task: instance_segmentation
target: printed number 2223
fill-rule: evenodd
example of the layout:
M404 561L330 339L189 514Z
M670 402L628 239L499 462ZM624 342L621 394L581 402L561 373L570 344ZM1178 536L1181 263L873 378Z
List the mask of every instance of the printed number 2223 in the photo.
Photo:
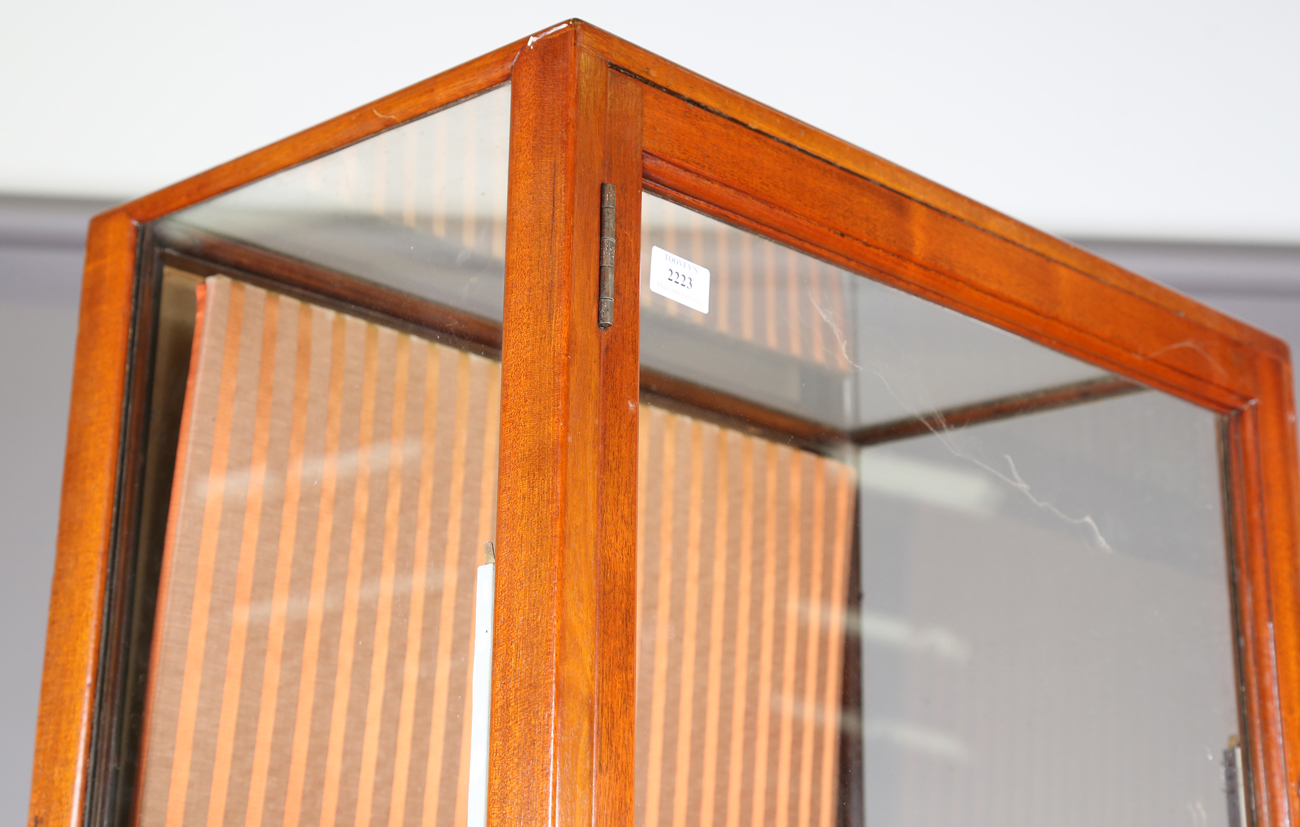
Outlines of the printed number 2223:
M675 270L669 269L668 271L669 275L668 280L672 283L688 289L693 288L693 280L690 275L684 274Z

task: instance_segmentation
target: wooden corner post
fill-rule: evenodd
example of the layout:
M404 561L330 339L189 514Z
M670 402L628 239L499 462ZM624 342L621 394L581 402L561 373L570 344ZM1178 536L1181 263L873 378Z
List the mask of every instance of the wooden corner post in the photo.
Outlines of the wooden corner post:
M583 825L630 822L634 668L635 500L638 226L626 220L639 212L640 150L627 151L627 140L611 142L611 130L639 136L639 98L611 76L607 62L582 46L582 24L573 21L528 40L513 71L505 300L496 605L488 825ZM605 331L598 327L601 183L614 183L618 189L616 296L613 325ZM616 115L610 112L611 84L624 92L614 96Z
M1254 824L1263 825L1291 825L1300 806L1294 749L1300 741L1300 716L1297 712L1297 691L1300 687L1300 604L1300 552L1296 542L1300 494L1297 477L1295 417L1288 360L1269 353L1255 353L1251 371L1243 372L1242 381L1252 385L1252 402L1228 414L1225 466L1230 522L1231 566L1235 607L1241 710Z
M138 228L122 210L114 210L95 218L90 227L81 301L72 392L73 412L69 422L58 537L37 729L29 819L30 827L77 827L83 822L96 697L99 684L101 634L116 513L124 403L127 392Z

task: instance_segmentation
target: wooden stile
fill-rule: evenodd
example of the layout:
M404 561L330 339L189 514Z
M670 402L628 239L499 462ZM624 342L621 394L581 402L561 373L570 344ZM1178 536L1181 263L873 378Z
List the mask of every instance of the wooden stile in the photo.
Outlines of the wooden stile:
M777 715L765 722L765 759L737 765L734 722L749 714L747 688L701 698L685 719L668 721L669 687L717 686L731 667L714 645L731 616L703 604L703 584L725 576L761 623L742 632L760 657L763 684L829 709L841 689L830 676L841 647L777 616L766 561L779 559L761 520L779 518L728 480L711 506L729 515L714 531L749 532L750 569L701 556L668 595L692 606L693 673L664 673L660 696L637 696L638 669L657 680L658 656L637 649L638 612L658 603L638 593L638 573L663 559L636 555L640 509L703 507L704 499L639 503L648 455L669 456L647 423L676 418L680 439L727 444L727 431L691 416L726 409L806 448L842 435L638 369L641 189L1120 374L1110 393L1140 382L1222 414L1244 732L1256 824L1282 827L1300 804L1294 753L1300 746L1300 489L1288 351L1282 342L759 104L581 21L569 21L232 162L106 213L92 223L88 245L29 824L76 827L110 816L112 709L120 685L126 543L141 475L161 255L246 279L209 281L202 335L215 342L197 357L194 387L220 386L227 356L289 372L284 388L241 371L213 413L244 424L227 434L249 470L238 508L209 517L229 561L208 547L165 573L154 683L177 682L181 709L149 709L149 760L182 742L211 744L182 774L172 758L145 772L139 823L219 822L241 812L249 823L394 821L392 801L405 800L404 814L463 813L463 708L454 703L463 669L422 684L421 650L452 661L461 607L440 595L401 596L396 572L409 561L412 577L470 577L474 555L452 562L423 551L449 515L458 507L458 547L480 549L496 524L498 563L488 824L630 824L640 766L663 790L695 782L694 762L729 767L704 797L716 803L702 821L728 827L766 795L794 821L826 823L832 742ZM150 222L508 82L512 85L508 221L491 236L506 258L505 321L501 331L315 265L208 236L157 238ZM615 323L597 327L600 184L618 188ZM822 542L852 555L829 459L800 476L800 509L822 509ZM449 477L435 459L376 465L416 437L440 445L458 422L483 426L471 443L445 445ZM850 567L836 554L783 583L794 594L818 584L842 596ZM306 478L310 443L355 452L356 479L323 461L320 493L288 480ZM488 360L418 338L459 323L457 345L501 355L499 422ZM295 696L292 716L279 712L280 686L310 667L330 700ZM773 334L789 354L831 364L827 343L795 337L773 312ZM321 607L292 622L283 610L300 593L320 599L341 582L336 632ZM633 706L645 702L665 720L665 744L633 744ZM803 640L828 678L803 681L773 654ZM735 307L715 323L740 338L769 335L750 307ZM218 429L181 463L217 480ZM764 439L735 435L742 447L729 471L766 464ZM1027 409L1020 399L960 412L972 422ZM202 600L227 602L227 619L201 630ZM656 822L686 818L681 797L658 800ZM206 506L177 491L177 513L203 524ZM200 706L219 710L211 732L184 722ZM692 547L720 541L693 517ZM678 412L638 408L642 388ZM433 741L446 744L437 769L425 758ZM417 709L446 706L441 728ZM305 726L324 741L279 735ZM272 608L264 620L253 616L259 594ZM364 321L322 306L354 308Z

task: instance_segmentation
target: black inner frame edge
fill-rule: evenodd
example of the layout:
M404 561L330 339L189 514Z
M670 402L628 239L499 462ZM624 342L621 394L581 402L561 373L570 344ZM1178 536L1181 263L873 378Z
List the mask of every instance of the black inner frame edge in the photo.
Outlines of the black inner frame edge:
M106 577L104 611L88 767L84 826L129 823L136 794L144 697L143 686L133 693L132 681L140 682L148 670L153 631L152 611L143 626L130 613L145 589L156 594L157 582L141 582L137 575L149 556L161 557L162 549L139 549L144 474L150 435L149 425L164 267L173 266L199 276L221 274L498 360L501 349L379 309L354 295L344 298L325 284L307 288L221 260L210 247L151 223L143 226L138 244L118 482ZM1137 383L1111 377L926 414L907 421L917 426L908 433L877 441L869 435L903 425L904 420L849 432L831 431L819 423L806 423L813 429L829 433L825 439L811 439L764 426L728 410L725 404L707 406L670 396L643 384L641 400L822 454L835 453L847 444L866 445L943 429L946 418L960 418L962 427L1143 390ZM348 274L328 271L332 279L365 287L367 292L405 301L429 302ZM702 386L694 386L725 403L730 397ZM1061 391L1084 390L1083 394L1061 402ZM987 407L989 416L971 419L972 411ZM1086 394L1087 389L1104 385L1109 392ZM790 419L800 418L769 408L774 416ZM293 262L297 260L264 251L258 252Z

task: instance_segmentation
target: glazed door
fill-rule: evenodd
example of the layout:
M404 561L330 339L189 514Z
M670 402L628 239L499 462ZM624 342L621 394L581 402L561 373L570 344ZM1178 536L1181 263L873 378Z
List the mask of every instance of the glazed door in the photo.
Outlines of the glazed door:
M577 21L566 22L263 150L101 216L92 227L32 807L40 824L780 825L1098 823L1289 824L1297 787L1285 753L1300 737L1290 706L1297 682L1294 425L1286 351L1275 341Z
M1234 611L1223 417L1091 356L1080 343L1015 335L1012 319L1026 311L966 288L970 273L1043 275L1043 263L999 261L946 217L666 95L646 90L639 289L641 390L638 454L635 824L859 825L1248 823Z
M472 670L490 656L490 636L476 635L476 587L496 531L510 88L505 85L370 139L176 214L153 228L163 250L153 476L147 480L141 549L163 545L147 683L142 681L143 719L139 757L127 763L120 806L140 825L462 824L483 819L487 693L473 709ZM477 714L483 731L472 748L471 724ZM161 446L170 432L173 454Z

